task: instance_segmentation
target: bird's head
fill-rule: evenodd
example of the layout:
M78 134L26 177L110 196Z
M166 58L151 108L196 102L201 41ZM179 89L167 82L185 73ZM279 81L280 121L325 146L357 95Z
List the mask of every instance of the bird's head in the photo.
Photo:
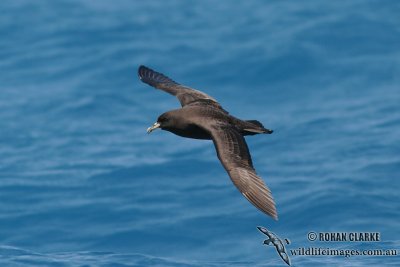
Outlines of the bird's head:
M151 133L153 131L158 128L163 129L167 129L173 125L173 117L167 112L165 113L164 113L158 117L157 122L155 122L152 126L147 129L147 133Z

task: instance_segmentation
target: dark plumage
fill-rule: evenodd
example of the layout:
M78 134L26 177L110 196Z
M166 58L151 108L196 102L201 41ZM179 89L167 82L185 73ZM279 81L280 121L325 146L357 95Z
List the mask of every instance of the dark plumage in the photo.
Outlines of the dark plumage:
M255 120L241 120L232 116L220 106L220 104L213 98L204 93L179 84L164 75L144 66L140 66L138 70L139 77L143 82L177 97L181 104L182 108L169 111L159 116L157 122L147 130L149 133L158 128L169 131L177 135L189 138L213 140L217 153L219 159L237 188L252 204L265 213L277 220L277 214L274 201L271 192L260 177L256 173L251 158L248 147L243 136L263 133L270 134L272 130L267 129L259 122Z

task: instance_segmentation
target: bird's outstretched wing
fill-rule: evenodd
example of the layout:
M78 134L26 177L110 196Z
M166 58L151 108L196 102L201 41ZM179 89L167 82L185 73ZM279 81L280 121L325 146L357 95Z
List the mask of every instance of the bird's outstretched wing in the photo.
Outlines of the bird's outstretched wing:
M247 145L243 136L233 127L223 123L222 125L210 126L208 130L210 131L217 153L219 159L229 175L231 179L240 192L256 207L263 212L277 220L278 217L273 198L270 190L259 176L257 175L252 163L251 156Z
M219 104L215 99L208 95L204 93L194 89L181 85L164 75L149 68L142 65L138 70L138 75L141 81L150 85L158 89L160 89L168 93L177 97L180 102L182 107L196 102L200 102L212 105L216 107L221 108Z

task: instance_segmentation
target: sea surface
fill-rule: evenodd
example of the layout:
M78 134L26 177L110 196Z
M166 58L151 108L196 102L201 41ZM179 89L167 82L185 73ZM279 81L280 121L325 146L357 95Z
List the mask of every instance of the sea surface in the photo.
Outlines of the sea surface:
M286 266L273 247L261 244L266 237L256 229L259 225L290 241L287 250L312 247L347 250L393 249L400 253L400 1L210 1L183 1L73 0L57 1L1 0L0 8L0 266ZM280 220L276 221L258 211L238 193L217 158L212 142L180 138L164 131L145 132L162 112L180 107L176 98L139 82L136 69L142 64L154 68L181 83L206 92L218 100L231 114L244 119L257 119L275 133L246 137L257 171L272 190ZM288 252L293 266L400 266L400 256L296 256ZM376 242L336 242L308 241L308 232L379 232L381 239Z

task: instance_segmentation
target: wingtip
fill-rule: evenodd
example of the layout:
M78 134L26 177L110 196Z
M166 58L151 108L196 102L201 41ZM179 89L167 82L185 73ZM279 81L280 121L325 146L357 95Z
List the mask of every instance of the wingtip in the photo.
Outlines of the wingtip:
M276 210L275 205L271 208L273 208L272 210L268 210L268 211L263 210L263 212L272 218L276 221L278 221L279 220L278 215Z
M276 211L274 212L262 210L264 214L265 214L272 218L273 220L278 221L279 219L277 214Z
M265 229L266 230L264 227L260 226L256 226L259 231L263 233L265 233Z
M177 84L177 83L168 77L163 74L143 65L140 65L138 69L138 73L139 79L143 82L160 89L161 84L169 84L169 85L173 84Z
M139 79L142 79L144 76L146 71L150 69L149 68L143 65L140 65L138 68L138 75Z
M272 212L267 215L269 215L276 221L280 220L278 218L278 216L277 211L275 205L274 203L273 210Z

